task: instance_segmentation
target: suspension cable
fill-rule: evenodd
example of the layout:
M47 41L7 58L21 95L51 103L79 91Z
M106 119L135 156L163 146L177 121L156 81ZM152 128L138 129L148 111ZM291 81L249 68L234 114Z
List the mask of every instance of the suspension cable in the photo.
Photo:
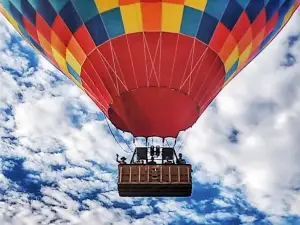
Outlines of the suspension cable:
M177 138L176 136L173 147L175 150L175 147L177 143Z
M170 147L171 147L167 139L166 138L166 142L169 148Z
M129 145L124 139L123 137L123 139L127 145L130 151L125 150L121 145L115 136L110 126L106 116L105 115L105 119L109 129L114 138L115 141L121 149L125 152L129 154L130 153L132 153L132 151Z
M184 140L180 143L182 144L180 146L177 150L177 152L179 152L183 146Z
M133 150L132 150L130 145L125 139L125 138L121 135L122 140L123 138L124 144L125 142L131 154L132 152L133 154Z
M179 152L183 146L185 141L186 141L186 140L190 133L190 130L189 132L185 132L186 135L182 138L181 145L180 143L179 147L176 152ZM174 148L176 144L177 143L175 143Z
M133 143L136 149L137 146L135 142L136 142L136 139L137 138L133 137Z

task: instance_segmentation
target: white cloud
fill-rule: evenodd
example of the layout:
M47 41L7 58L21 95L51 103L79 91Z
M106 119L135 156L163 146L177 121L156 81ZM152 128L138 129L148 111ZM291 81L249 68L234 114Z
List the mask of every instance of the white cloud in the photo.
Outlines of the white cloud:
M231 218L237 216L231 213L225 212L215 212L213 213L207 214L205 215L205 219L209 220L212 219L217 219L221 220Z
M204 217L203 217L195 212L193 208L189 208L191 207L185 202L177 202L170 200L171 201L159 202L157 205L160 209L163 212L167 212L174 217L181 216L187 220L191 220L197 223L200 223L205 221Z
M24 57L16 55L13 52L9 51L1 51L0 54L0 59L2 66L3 67L11 69L13 69L18 72L21 73L28 69L28 60Z
M132 209L133 210L138 214L144 213L151 214L153 212L153 208L151 206L145 205L141 205L139 206L133 206Z
M182 201L154 199L141 200L137 198L120 198L116 190L116 172L115 153L121 151L108 131L105 121L95 120L99 111L93 102L78 88L73 85L45 60L40 56L37 68L29 68L29 60L22 52L21 47L30 48L24 41L8 48L11 36L11 27L0 25L0 65L23 74L20 78L12 72L1 70L0 88L0 136L13 136L18 139L13 145L9 139L0 140L0 156L4 158L20 158L25 159L21 166L39 179L42 185L40 199L34 200L30 195L19 190L19 186L0 173L0 189L7 191L1 196L0 209L0 224L8 225L67 224L75 225L92 224L129 224L140 225L169 224L182 222L207 223L214 220L230 219L239 215L221 211L214 212L203 215L194 207L206 202L191 204ZM281 216L300 215L300 194L291 188L299 188L300 183L299 178L300 168L298 164L299 152L298 148L300 100L299 62L288 68L279 67L285 60L284 56L288 51L298 59L300 46L299 42L287 51L287 36L299 33L299 13L266 50L237 77L217 98L217 110L208 109L194 127L186 142L185 154L194 165L200 164L201 168L194 173L195 179L203 183L220 182L222 186L220 195L225 200L217 199L213 200L214 205L221 208L229 207L237 194L231 189L239 188L244 191L248 201L255 207L269 215L270 220L278 224ZM240 131L238 145L229 143L227 137L233 127ZM0 171L14 168L11 161L0 161ZM255 217L240 215L241 222L252 223ZM140 215L147 214L138 219L130 215L131 210ZM71 120L79 116L78 126ZM84 196L93 193L92 199L84 198ZM130 139L131 135L124 133L124 139ZM10 113L2 113L2 110L11 109ZM154 143L161 144L160 140L155 138ZM7 24L1 16L0 22ZM121 143L125 150L126 145Z
M285 43L289 35L300 34L299 24L300 18L299 13L292 18L291 22L266 50L259 55L251 64L220 93L216 100L217 110L207 110L193 128L187 140L185 150L193 164L201 164L202 169L195 173L195 178L202 182L214 182L221 181L224 186L244 189L249 202L254 206L270 215L285 216L292 214L300 216L299 204L297 192L291 189L300 186L299 178L300 168L298 161L300 156L299 141L300 85L300 64L299 59L293 66L283 68L279 66L284 59L286 51ZM228 137L232 128L238 129L240 132L238 137L239 141L236 145L229 142ZM299 58L300 44L296 44L289 50ZM233 167L236 172L228 173Z
M242 223L251 223L255 221L257 219L255 217L251 216L244 215L240 215L239 217Z
M196 212L187 206L171 208L172 203L166 202L157 204L158 199L152 199L154 205L150 205L150 200L141 200L134 198L120 198L116 190L116 170L115 153L120 153L120 149L107 129L107 122L95 120L99 111L95 105L83 92L73 85L48 63L40 59L36 68L28 68L26 55L20 57L21 47L17 45L5 49L16 61L8 65L6 61L0 62L2 66L11 66L12 72L2 70L3 76L0 80L1 92L0 98L1 102L0 110L10 108L9 114L0 112L1 136L13 136L16 140L14 145L9 138L0 140L1 151L0 156L4 158L5 162L0 161L2 169L13 174L20 172L25 176L32 177L38 181L37 185L41 185L38 199L32 199L32 194L22 190L26 179L18 184L1 174L1 180L0 191L4 190L5 194L1 194L0 215L0 224L9 225L25 225L52 224L59 225L66 224L70 225L97 224L125 224L143 225L166 224L185 218L196 221L200 220ZM15 171L15 162L10 160L15 158L22 159L22 163L18 169L24 171ZM148 214L138 219L128 215L130 210L140 215ZM154 207L164 208L163 212L154 212ZM14 75L14 71L23 72L21 77ZM74 117L80 118L77 125L73 122ZM130 140L131 135L124 133L124 138ZM20 42L22 47L28 47L26 43ZM128 208L119 207L118 204L127 205ZM128 147L122 143L124 150ZM94 196L89 200L90 194ZM165 210L165 204L169 210Z
M20 88L17 83L9 73L5 71L1 70L0 69L1 78L0 83L1 87L0 94L0 107L3 108L10 104L16 103L16 92L17 94L20 90Z
M215 204L221 207L226 207L230 206L230 204L225 202L224 200L218 199L214 199L213 203L214 201L214 205Z

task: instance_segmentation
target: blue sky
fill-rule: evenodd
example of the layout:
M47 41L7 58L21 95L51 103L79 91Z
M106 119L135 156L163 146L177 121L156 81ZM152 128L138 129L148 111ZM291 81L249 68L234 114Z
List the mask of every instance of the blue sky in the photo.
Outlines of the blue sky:
M194 167L194 185L192 198L119 198L116 189L116 164L114 160L116 153L130 157L128 153L121 152L110 133L102 114L87 96L44 59L37 55L13 30L3 17L0 18L0 186L0 225L11 225L114 224L150 225L155 224L176 224L271 225L300 224L300 152L299 148L300 120L300 25L300 14L298 10L288 25L264 52L258 57L229 85L224 89L194 126L183 134L184 144L181 150ZM119 132L122 137L130 143L131 135ZM122 148L128 149L126 143L122 142Z

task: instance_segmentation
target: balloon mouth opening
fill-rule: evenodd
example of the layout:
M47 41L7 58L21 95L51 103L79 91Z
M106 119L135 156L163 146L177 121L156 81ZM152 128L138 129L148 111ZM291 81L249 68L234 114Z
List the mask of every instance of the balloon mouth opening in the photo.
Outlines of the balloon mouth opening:
M109 118L118 129L131 133L135 137L177 137L179 132L187 129L193 125L199 117L200 115L199 107L193 99L185 93L181 91L164 87L144 87L124 92L119 96L114 98L112 103L108 111Z

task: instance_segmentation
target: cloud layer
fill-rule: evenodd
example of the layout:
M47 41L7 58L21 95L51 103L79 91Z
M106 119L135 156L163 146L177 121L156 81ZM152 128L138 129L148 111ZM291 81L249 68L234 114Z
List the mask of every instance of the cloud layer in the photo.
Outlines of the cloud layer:
M291 215L300 216L299 188L300 184L300 167L298 162L300 157L299 142L300 88L300 43L299 39L300 31L298 24L300 20L300 16L297 12L290 23L276 39L237 77L222 91L215 101L215 107L208 110L194 127L189 136L184 150L188 153L194 164L200 164L202 169L197 172L197 179L201 182L220 183L226 187L242 190L251 205L270 216L275 223L279 218Z
M132 224L137 225L172 224L294 224L300 217L299 141L300 81L300 29L299 25L300 17L299 11L283 31L264 52L224 89L195 125L182 136L184 143L182 150L194 167L194 186L192 198L174 199L152 198L120 198L116 190L116 165L114 158L116 153L125 154L129 159L129 153L121 153L108 128L103 116L90 99L44 59L37 55L13 30L1 16L0 37L0 173L0 224L6 225L69 224L75 225L88 224ZM130 134L118 133L123 149L129 149L121 137L130 141Z

